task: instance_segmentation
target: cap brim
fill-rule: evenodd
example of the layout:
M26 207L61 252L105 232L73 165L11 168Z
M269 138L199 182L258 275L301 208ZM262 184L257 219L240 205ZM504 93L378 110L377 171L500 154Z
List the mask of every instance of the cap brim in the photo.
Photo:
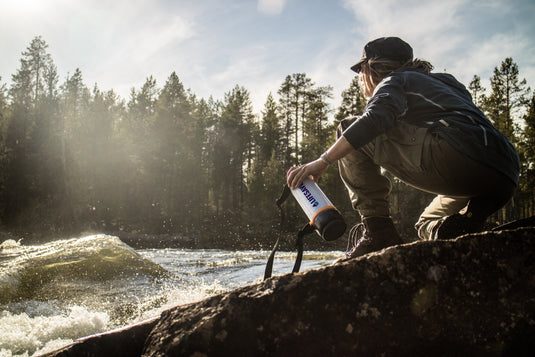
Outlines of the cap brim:
M362 64L366 62L366 59L361 59L361 60L351 67L351 71L352 70L357 73L360 73L361 68Z

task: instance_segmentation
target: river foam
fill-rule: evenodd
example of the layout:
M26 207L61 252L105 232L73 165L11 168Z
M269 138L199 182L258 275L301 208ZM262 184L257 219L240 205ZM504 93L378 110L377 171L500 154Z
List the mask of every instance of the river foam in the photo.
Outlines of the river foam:
M69 344L79 337L104 331L108 325L109 318L107 313L90 311L80 306L73 306L61 312L46 302L27 302L27 311L16 313L6 311L0 312L0 357L39 355Z

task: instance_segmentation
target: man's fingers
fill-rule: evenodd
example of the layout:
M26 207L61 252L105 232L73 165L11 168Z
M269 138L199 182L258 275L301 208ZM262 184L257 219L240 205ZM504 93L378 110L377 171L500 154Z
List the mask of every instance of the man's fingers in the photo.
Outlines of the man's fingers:
M307 172L306 166L301 166L297 171L297 172L292 182L292 188L294 189L298 187L306 177L307 176L306 172Z
M300 167L296 167L294 166L289 169L287 173L287 185L291 188L293 188L293 181L294 181L296 176L298 173L298 168Z

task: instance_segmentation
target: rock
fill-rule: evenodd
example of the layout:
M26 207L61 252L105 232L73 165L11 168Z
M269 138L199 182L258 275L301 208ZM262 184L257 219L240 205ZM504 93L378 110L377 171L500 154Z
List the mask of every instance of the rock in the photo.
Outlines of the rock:
M276 277L195 303L176 307L164 312L154 325L143 330L146 334L141 355L146 356L321 356L376 355L395 356L506 355L517 356L535 349L535 227L468 235L449 241L418 242L397 246L334 266ZM82 353L84 344L90 350L98 347L104 353L104 346L114 347L110 355L121 356L113 339L124 339L130 329L100 337L101 342L87 339L50 356L72 356L65 351L76 347L79 355L92 355Z
M145 341L147 336L154 327L157 321L156 319L151 319L137 324L111 331L82 338L76 342L59 350L45 354L42 356L73 357L100 357L111 356L116 357L125 356L140 356L143 350Z

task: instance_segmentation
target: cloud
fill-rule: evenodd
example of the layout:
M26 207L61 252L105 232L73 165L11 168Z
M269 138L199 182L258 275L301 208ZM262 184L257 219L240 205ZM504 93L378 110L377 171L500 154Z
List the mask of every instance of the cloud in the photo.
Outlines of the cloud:
M463 1L457 0L446 1L436 0L424 2L411 0L401 2L394 0L388 0L372 2L365 0L345 0L344 5L353 12L357 20L357 31L366 42L373 39L384 36L398 36L404 39L414 47L416 55L422 53L427 56L439 56L455 47L460 41L460 36L455 29L459 27L460 18L457 16Z
M472 79L474 75L480 76L483 85L489 89L490 82L489 79L493 74L494 67L499 67L506 57L511 57L519 66L519 76L521 80L527 76L533 78L533 71L535 63L532 59L530 63L524 61L523 54L533 51L531 43L525 38L517 34L495 34L486 39L474 44L470 51L464 52L455 59L451 61L452 67L447 69L459 74L459 78L463 83L468 84ZM525 72L523 67L524 63L526 65Z
M172 55L173 49L183 42L195 36L194 27L193 23L187 19L177 16L164 16L148 21L144 21L134 28L129 28L128 31L117 33L115 40L111 41L102 50L113 55L101 63L97 70L109 73L113 72L113 68L118 66L130 68L135 71L136 66L140 68L151 68L151 63L157 58L159 62ZM93 63L97 63L98 59L94 59Z
M257 8L259 12L269 15L277 15L281 14L287 2L287 0L258 0L258 3Z
M447 71L455 75L459 80L467 85L475 74L481 75L482 80L492 75L493 68L497 66L508 56L518 61L522 77L522 63L527 77L535 71L533 57L525 55L533 52L533 43L531 39L533 30L533 21L521 19L535 7L523 2L521 7L515 2L498 1L478 2L466 0L454 0L450 1L434 0L424 2L413 0L402 1L388 0L372 2L365 0L344 0L344 6L354 14L356 21L355 30L361 39L360 48L368 41L381 36L400 36L412 45L416 57L428 60L435 65L435 71Z
M87 38L61 39L56 47L62 50L58 58L66 58L68 63L77 63L90 86L95 82L103 89L115 88L122 96L127 96L131 87L140 87L147 76L152 75L163 81L174 70L172 66L182 66L183 56L177 56L177 48L196 36L196 26L193 15L185 9L179 13L170 10L164 6L152 7L150 3L139 1L115 1L110 3L96 2L78 3L72 12L84 14L73 18L76 24L66 24L72 28L77 26L73 32L78 36L91 36ZM70 71L75 69L62 67ZM82 26L87 28L82 31ZM80 53L84 54L81 58Z

